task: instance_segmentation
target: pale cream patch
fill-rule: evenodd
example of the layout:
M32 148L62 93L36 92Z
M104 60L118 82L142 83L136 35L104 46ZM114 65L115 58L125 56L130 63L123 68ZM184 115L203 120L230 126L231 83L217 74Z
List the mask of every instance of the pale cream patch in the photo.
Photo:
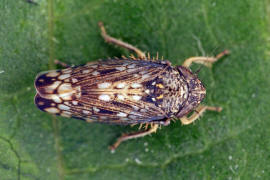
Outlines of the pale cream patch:
M126 85L126 83L122 82L124 83L121 83L117 84L117 88L121 89L125 87Z
M105 89L110 87L111 85L111 83L109 82L103 82L105 83L98 84L98 88L101 89Z
M55 77L59 75L61 73L54 71L50 72L45 75L48 77Z
M46 108L44 109L46 112L54 114L59 113L59 109L58 109L54 107L49 107L51 108Z
M130 73L138 70L136 69L128 69L127 72Z
M123 71L127 68L123 66L119 66L121 67L117 67L114 69L121 71Z
M147 74L149 72L145 71L141 71L141 72L138 73L140 74Z
M78 105L78 101L72 101L73 106L74 105Z
M127 114L122 112L119 112L117 115L117 116L122 117L127 117Z
M132 96L133 100L138 101L143 97L136 95L134 95Z
M118 100L122 100L122 102L125 98L123 95L119 94L118 93L117 98Z
M135 111L138 111L139 109L139 107L132 105L134 106L132 106Z
M56 103L61 103L62 101L59 97L59 96L54 94L53 96L52 94L50 98Z
M140 112L144 113L148 111L145 109L140 109Z
M71 104L67 101L65 101L64 103L65 105L69 105Z
M63 83L63 85L62 83L58 89L58 93L61 94L70 93L68 92L73 91L73 89L70 83Z
M96 76L100 74L98 71L94 71L93 73L92 71L92 75Z
M139 88L143 86L139 83L134 83L130 85L132 86L130 87L135 88Z
M99 112L101 110L96 107L93 107L93 109L95 112Z
M146 79L150 77L150 75L148 74L144 74L143 76L142 74L142 79Z
M89 73L91 71L88 69L84 70L83 69L82 73L85 74Z
M156 101L156 99L154 98L152 98L152 101Z
M99 100L106 101L110 101L110 99L111 99L109 95L105 94L103 94L99 96Z
M85 110L81 111L84 113L82 114L88 114L86 115L90 114L90 111Z
M72 83L77 83L79 81L75 78L72 78Z
M46 91L52 90L55 90L61 83L61 81L55 81L54 83L46 87L45 85Z
M136 67L136 64L130 64L132 65L128 65L127 68L132 69Z
M131 115L127 116L131 119L135 120L136 118L137 120L137 116Z
M59 109L64 110L69 110L70 108L70 107L63 104L59 104L58 107Z
M149 94L150 92L150 90L148 89L144 91L146 92L145 93Z
M63 74L59 76L58 79L62 80L70 77L70 74Z
M65 73L71 73L72 71L72 69L70 68L66 69L63 69L62 72Z

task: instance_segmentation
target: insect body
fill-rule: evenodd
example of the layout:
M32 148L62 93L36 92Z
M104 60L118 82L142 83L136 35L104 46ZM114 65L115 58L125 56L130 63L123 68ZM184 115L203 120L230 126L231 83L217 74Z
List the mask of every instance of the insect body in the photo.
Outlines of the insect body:
M84 120L88 122L98 122L102 123L130 125L135 124L151 124L151 128L145 131L124 135L118 139L111 149L115 149L122 141L133 138L141 137L156 131L159 125L168 125L173 118L180 118L183 124L188 124L196 120L206 109L211 110L220 111L222 108L205 106L198 106L205 96L206 92L204 87L199 79L189 70L188 66L193 62L210 63L215 61L228 52L224 52L213 58L196 57L186 60L183 66L173 67L169 61L148 58L138 49L128 44L108 36L102 24L100 24L103 38L107 41L116 44L134 51L139 55L138 59L133 56L129 58L117 58L99 61L81 66L71 67L61 70L54 70L38 75L35 81L35 86L37 91L35 102L38 108L46 112L67 117L72 117ZM196 108L197 112L189 117L185 116Z

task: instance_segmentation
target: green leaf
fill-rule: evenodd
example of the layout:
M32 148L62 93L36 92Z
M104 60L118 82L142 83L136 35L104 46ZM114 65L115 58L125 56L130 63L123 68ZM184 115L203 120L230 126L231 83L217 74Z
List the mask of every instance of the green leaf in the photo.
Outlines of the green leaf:
M270 157L270 101L269 90L270 84L269 31L269 1L265 0L258 1L250 0L237 1L229 0L205 0L199 1L177 0L126 1L122 0L106 1L93 0L67 1L51 0L45 1L33 0L37 5L26 0L14 1L2 0L0 4L0 167L0 179L118 179L270 179ZM184 126L177 122L163 128L151 136L124 142L113 155L107 148L121 133L138 130L136 127L113 126L101 124L91 124L76 120L52 116L38 110L33 103L35 92L33 84L36 74L54 68L53 60L56 58L70 64L78 65L101 58L125 55L130 54L125 50L106 44L99 34L98 21L103 21L109 34L128 42L154 55L157 51L175 65L180 65L188 57L202 55L212 56L228 48L232 53L215 64L211 69L203 67L199 74L207 89L205 104L222 106L224 110L220 113L208 112L192 125ZM200 69L200 65L193 65L192 70Z

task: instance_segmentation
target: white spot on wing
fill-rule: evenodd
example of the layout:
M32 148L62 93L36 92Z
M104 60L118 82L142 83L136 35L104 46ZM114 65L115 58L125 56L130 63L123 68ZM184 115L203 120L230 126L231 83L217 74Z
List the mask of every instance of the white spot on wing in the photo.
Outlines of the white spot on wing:
M90 70L88 69L84 70L83 69L82 73L86 74L90 72Z
M117 115L117 116L122 117L127 117L127 114L125 113L119 112Z
M49 108L45 108L44 110L48 112L49 113L55 114L60 112L59 111L57 108L51 107Z
M70 74L62 74L64 75L61 75L57 78L61 80L71 77L70 76Z
M122 82L124 83L119 83L117 86L117 88L121 89L125 87L126 83Z
M95 107L93 107L93 109L95 112L99 112L101 110Z
M56 103L61 103L62 101L58 96L54 94L54 95L51 96L51 99Z
M103 94L99 96L99 99L103 101L110 101L110 96L106 94Z
M132 69L136 67L136 64L130 64L132 65L128 65L127 68Z
M73 106L74 105L78 105L78 101L72 101Z
M70 108L71 107L61 104L59 104L58 107L59 109L64 110L69 110Z
M84 113L82 114L90 114L90 111L85 110L81 111Z
M79 81L75 78L72 78L72 83L75 83Z
M144 74L143 76L142 74L142 79L145 79L150 77L150 75L148 74Z
M139 83L134 83L130 85L132 86L130 87L135 88L139 88L143 86Z
M123 71L127 68L123 66L119 66L121 67L117 67L114 69L121 71Z
M118 100L122 100L123 101L125 99L123 95L119 94L118 93L117 98Z
M146 92L145 93L149 94L150 92L150 90L148 89L144 91Z
M135 96L132 96L133 100L137 101L141 99L142 97L137 95L133 95Z
M94 71L93 73L92 71L92 75L96 76L100 74L98 71Z
M111 86L111 83L107 82L103 82L105 83L98 84L98 88L101 89L105 89Z

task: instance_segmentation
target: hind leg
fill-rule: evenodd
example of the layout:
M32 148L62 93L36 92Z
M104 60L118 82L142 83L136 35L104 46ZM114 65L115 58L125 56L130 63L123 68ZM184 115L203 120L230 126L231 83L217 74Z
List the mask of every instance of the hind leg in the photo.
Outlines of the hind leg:
M101 30L101 34L105 41L109 43L111 43L124 48L135 52L138 56L140 58L145 59L146 56L145 55L141 50L137 48L132 45L122 41L110 36L107 34L104 26L102 22L99 22L99 26Z

